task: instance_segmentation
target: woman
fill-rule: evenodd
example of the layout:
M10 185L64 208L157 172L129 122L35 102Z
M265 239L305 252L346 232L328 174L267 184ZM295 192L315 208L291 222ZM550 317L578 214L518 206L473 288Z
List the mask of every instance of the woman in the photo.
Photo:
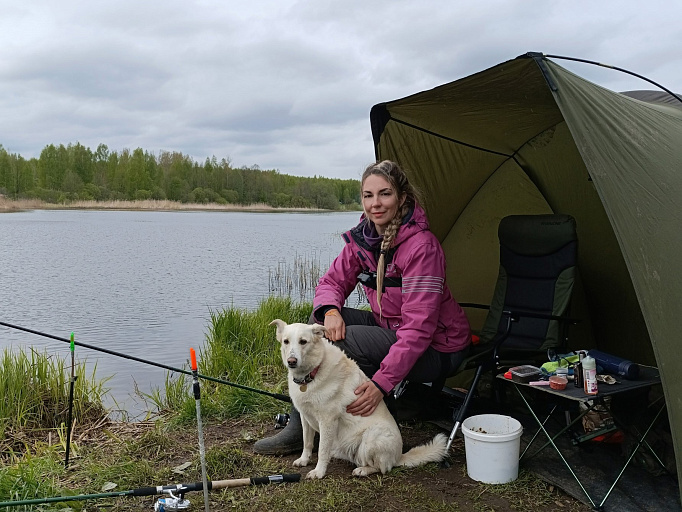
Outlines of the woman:
M447 376L464 358L471 341L470 327L464 312L452 296L445 281L445 259L443 250L435 236L430 232L424 210L419 206L416 192L402 169L395 162L384 161L368 166L361 179L363 214L358 225L343 235L346 244L316 288L311 321L322 322L327 329L327 338L339 346L372 379L355 389L357 399L346 408L349 414L370 416L382 400L404 379L415 382L431 382ZM302 448L300 417L294 408L286 428L276 436L258 441L253 450L263 454L287 454ZM363 284L371 309L367 311L342 307L359 280Z

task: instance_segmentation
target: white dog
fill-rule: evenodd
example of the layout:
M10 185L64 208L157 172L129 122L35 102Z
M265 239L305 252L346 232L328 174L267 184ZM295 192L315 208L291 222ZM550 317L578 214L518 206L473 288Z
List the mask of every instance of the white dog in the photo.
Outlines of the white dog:
M323 326L298 323L289 325L278 319L270 322L277 327L276 335L281 345L281 354L284 365L288 368L288 379L289 393L293 403L300 413L303 430L303 451L301 457L294 461L293 465L299 467L308 465L312 455L315 432L320 434L317 466L306 476L319 479L324 477L331 457L347 460L357 465L352 474L356 476L366 476L377 472L386 473L396 466L414 467L429 462L440 462L446 455L447 438L440 433L429 443L414 448L402 455L402 439L398 426L382 400L370 416L365 417L352 415L346 412L346 407L358 397L353 393L357 387L368 379L355 362L348 358L340 349L324 338L325 330Z

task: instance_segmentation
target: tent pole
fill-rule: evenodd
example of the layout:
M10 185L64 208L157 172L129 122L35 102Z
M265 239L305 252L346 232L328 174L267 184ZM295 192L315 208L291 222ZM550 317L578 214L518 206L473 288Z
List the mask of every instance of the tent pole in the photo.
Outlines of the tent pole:
M594 61L584 59L562 56L557 55L541 54L544 58L551 58L568 60L585 63L596 65L607 68L623 72L644 80L658 87L672 96L682 103L682 98L668 89L652 80L644 76L619 67L614 66ZM539 54L536 53L529 53L527 55L533 58Z

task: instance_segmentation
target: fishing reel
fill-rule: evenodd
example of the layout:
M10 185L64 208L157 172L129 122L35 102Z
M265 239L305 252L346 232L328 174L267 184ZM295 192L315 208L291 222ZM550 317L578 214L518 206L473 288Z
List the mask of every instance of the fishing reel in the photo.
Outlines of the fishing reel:
M185 510L189 509L190 505L190 501L188 499L184 499L184 494L181 494L179 498L177 497L170 491L166 491L171 496L166 498L159 498L156 502L154 508L155 512L173 512L181 510Z
M289 421L290 417L291 416L287 413L280 413L275 416L275 429L280 429L286 427Z

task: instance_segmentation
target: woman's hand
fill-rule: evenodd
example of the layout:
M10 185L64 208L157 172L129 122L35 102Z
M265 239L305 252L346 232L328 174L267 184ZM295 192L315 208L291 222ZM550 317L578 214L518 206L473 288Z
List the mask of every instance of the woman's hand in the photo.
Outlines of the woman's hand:
M326 338L332 342L345 339L346 329L345 323L339 311L335 309L331 309L324 317L324 326L326 329ZM335 313L330 313L332 311Z
M372 381L367 381L359 386L355 391L355 395L359 395L357 399L347 406L347 412L353 415L359 415L365 417L371 415L375 410L384 397L382 392Z

